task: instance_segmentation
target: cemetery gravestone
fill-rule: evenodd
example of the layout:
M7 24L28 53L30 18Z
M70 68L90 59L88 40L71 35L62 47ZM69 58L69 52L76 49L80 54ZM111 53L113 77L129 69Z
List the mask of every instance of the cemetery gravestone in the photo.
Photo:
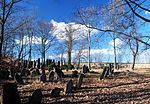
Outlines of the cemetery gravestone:
M108 71L108 67L104 67L103 71L100 77L100 80L104 79L107 75L109 70Z
M61 69L60 70L59 66L56 66L55 68L55 72L56 72L59 78L63 78L65 76Z
M61 88L54 88L51 92L50 98L51 97L52 98L59 97L60 96L60 92L65 89Z
M89 70L88 66L84 65L82 69L82 73L88 73L89 71Z
M74 70L76 71L72 71L72 75L70 76L74 77L78 77L78 71Z
M38 58L38 61L37 68L40 69L40 58Z
M14 83L4 83L6 84L1 84L0 87L0 104L21 104L21 102L18 90L17 89L17 85Z
M54 81L54 72L52 70L49 75L49 81Z
M41 104L42 98L43 97L41 89L36 89L33 93L29 101L29 104Z
M16 73L14 78L17 83L20 84L24 84L22 77L17 73Z
M40 77L40 81L45 82L46 82L46 75L44 74L43 73Z
M84 75L85 74L81 74L81 76L80 74L77 82L76 89L80 89L81 87Z
M72 93L73 88L73 84L72 80L69 80L67 83L65 90L65 93Z

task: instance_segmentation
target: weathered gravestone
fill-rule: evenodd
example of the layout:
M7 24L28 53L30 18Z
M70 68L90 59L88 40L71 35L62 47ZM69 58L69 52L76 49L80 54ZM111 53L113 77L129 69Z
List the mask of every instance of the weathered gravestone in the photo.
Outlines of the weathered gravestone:
M88 66L84 65L82 69L82 73L88 73L89 71L89 70Z
M33 68L36 68L36 61L34 60L33 64Z
M40 81L45 82L46 82L46 75L44 74L43 73L40 77Z
M17 73L16 73L14 77L15 81L19 84L24 84L24 82L21 76Z
M59 66L56 66L55 69L55 71L59 78L64 78L65 76L61 69L60 70Z
M104 79L106 76L107 78L107 76L109 73L109 68L108 67L104 67L102 74L100 76L100 80Z
M40 69L40 58L38 58L37 68Z
M73 87L73 83L71 79L67 82L67 84L65 89L65 93L72 93Z
M112 68L112 64L110 62L109 67L110 74L113 74L114 70Z
M41 89L36 89L33 93L29 101L29 104L41 104L42 98L43 97Z
M49 81L52 81L50 82L54 81L54 71L51 71L49 75Z
M21 72L21 76L26 76L30 75L29 69L28 71L26 68L23 68Z
M16 71L16 69L15 68L11 68L10 70L10 74L12 78L14 78Z
M73 70L71 76L74 77L78 77L78 71L75 70L74 72Z
M37 69L33 69L31 73L32 76L36 76L41 74L40 73L39 69L35 68Z
M77 81L76 89L80 89L81 87L84 76L84 74L80 74Z
M60 96L60 92L64 90L63 88L54 88L51 92L50 98L51 97L52 98L59 97Z
M21 104L21 102L18 90L17 89L17 85L14 83L2 83L4 84L0 84L0 104Z

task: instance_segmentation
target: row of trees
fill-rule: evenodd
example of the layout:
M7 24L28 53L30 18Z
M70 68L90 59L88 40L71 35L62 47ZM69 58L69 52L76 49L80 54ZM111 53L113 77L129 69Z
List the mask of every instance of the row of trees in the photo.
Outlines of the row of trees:
M21 7L21 3L25 3L24 0L0 0L0 26L0 58L3 56L9 56L14 58L23 59L28 57L29 61L32 59L33 53L40 54L42 59L43 63L45 63L46 55L51 47L55 47L55 54L61 54L61 59L63 58L63 54L67 51L68 59L68 64L71 65L72 57L72 52L73 48L77 48L78 52L76 56L74 61L77 60L79 66L81 59L88 58L88 65L91 69L91 47L92 41L91 37L93 33L92 32L93 30L100 31L103 37L107 35L111 37L113 41L114 59L114 64L116 67L117 59L117 52L116 52L118 48L116 44L116 40L118 38L126 43L121 47L129 47L133 55L133 64L132 69L134 69L134 64L138 54L144 50L148 49L150 45L149 41L150 37L149 35L144 33L142 35L139 31L140 25L145 25L150 22L150 18L149 20L147 16L142 15L146 12L150 12L149 8L144 8L148 5L148 0L111 0L107 5L103 6L95 6L83 8L79 8L75 13L75 19L72 21L75 23L68 23L67 27L63 30L56 33L57 29L51 22L44 22L34 17L37 17L32 15L27 14L25 8ZM75 36L83 26L87 26L87 31L81 34L83 37L83 39L81 35L78 39ZM60 34L65 34L65 38L62 42L58 40L57 35L62 35ZM83 50L88 49L88 54L86 57ZM74 28L75 24L79 26L78 28Z

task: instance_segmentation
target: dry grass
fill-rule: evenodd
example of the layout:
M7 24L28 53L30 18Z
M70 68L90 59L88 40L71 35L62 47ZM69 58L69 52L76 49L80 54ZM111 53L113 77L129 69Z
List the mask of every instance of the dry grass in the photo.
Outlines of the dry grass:
M147 74L147 76L136 74L138 73L129 72L126 74L120 74L116 76L113 76L103 80L99 80L99 77L101 70L93 70L96 72L86 74L86 78L83 79L82 89L76 91L70 94L66 94L63 92L61 92L61 96L57 98L50 98L50 93L52 89L56 87L61 88L65 88L66 84L69 79L64 77L61 81L57 82L50 82L42 83L37 80L32 82L33 83L18 88L19 92L22 97L23 102L26 102L31 95L35 89L41 88L43 93L44 97L41 102L44 104L68 104L72 103L77 104L149 104L150 102L150 75ZM74 83L74 86L77 81L77 78L72 78L72 79ZM143 73L148 71L146 69ZM142 73L137 70L136 71L140 73ZM66 73L70 73L72 72L68 72Z

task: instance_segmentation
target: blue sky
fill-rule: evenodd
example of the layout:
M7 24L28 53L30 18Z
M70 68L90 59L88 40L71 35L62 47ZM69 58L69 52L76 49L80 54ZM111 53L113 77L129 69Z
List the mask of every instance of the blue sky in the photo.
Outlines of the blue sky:
M62 20L65 21L69 21L70 18L72 14L77 8L81 7L85 7L95 5L100 5L105 4L109 1L107 0L33 0L31 4L32 9L33 8L36 8L38 11L40 15L44 21L50 21L52 19L56 20L57 22L61 22Z
M29 7L36 10L38 15L37 16L43 20L47 22L50 22L52 20L56 21L59 25L60 22L69 22L71 21L71 17L73 13L77 8L82 7L86 7L94 5L94 6L99 5L103 5L107 3L108 3L109 0L33 0L30 5ZM111 49L107 52L110 52L109 54L101 55L100 53L98 57L102 57L104 62L111 61L109 62L113 62L113 54L111 52L113 52L111 44L112 38L105 38L109 36L107 35L101 39L98 40L98 42L92 42L98 47L91 47L94 49L102 49L103 51L107 51L104 49ZM131 54L127 54L132 52L128 51L130 50L125 50L123 51L127 53L125 54L123 53L125 56L132 57ZM127 61L124 56L123 60L124 60L125 63ZM47 58L51 53L50 51L47 55ZM41 56L34 56L35 59ZM146 25L145 29L148 29ZM143 33L143 29L144 30L143 28L141 32Z

